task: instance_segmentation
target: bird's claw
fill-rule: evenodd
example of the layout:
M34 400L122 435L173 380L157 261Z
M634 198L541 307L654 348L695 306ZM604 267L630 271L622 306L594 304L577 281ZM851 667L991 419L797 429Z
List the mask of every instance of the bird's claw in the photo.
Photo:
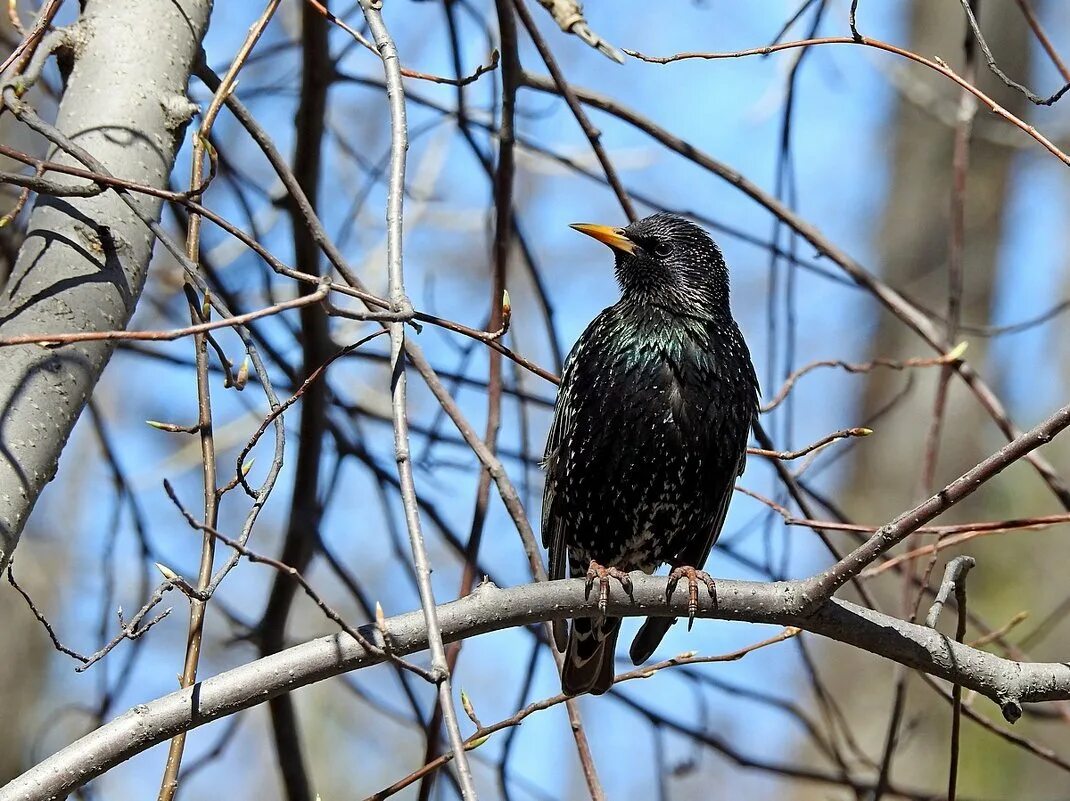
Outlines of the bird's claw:
M610 577L616 579L631 599L633 595L633 585L628 573L616 567L605 567L592 559L586 575L586 597L589 598L591 590L596 579L599 583L599 593L598 608L600 615L605 616L608 602Z
M694 619L698 609L698 581L704 582L711 597L716 602L716 589L714 579L705 571L689 566L678 566L671 571L668 577L667 590L667 598L671 599L681 579L686 577L688 581L688 632L692 628Z

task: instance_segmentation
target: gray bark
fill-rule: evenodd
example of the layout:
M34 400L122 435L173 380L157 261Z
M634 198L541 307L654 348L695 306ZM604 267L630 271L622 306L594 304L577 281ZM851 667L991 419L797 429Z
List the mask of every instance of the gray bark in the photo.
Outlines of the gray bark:
M140 183L165 188L185 126L194 110L185 90L210 14L212 0L140 0L136 3L89 0L81 17L68 31L67 40L76 55L55 126L76 144L89 151L113 174ZM122 329L128 324L142 290L154 242L153 235L116 193L110 191L91 198L39 198L29 221L27 237L0 300L0 336ZM0 359L0 572L7 563L40 492L55 474L60 454L111 353L111 342L73 344L51 350L38 344L5 348ZM153 218L159 217L161 200L139 195L134 201ZM52 151L50 159L81 166L69 156Z
M0 708L3 712L4 725L0 729L0 786L31 766L29 751L25 745L37 734L38 720L34 710L48 679L50 660L54 652L45 638L40 637L40 627L32 615L25 614L25 603L17 593L0 591L0 651L6 657L0 661ZM46 560L42 551L31 548L20 554L18 580L31 593L40 608L52 611L58 588L66 585L67 563L62 559L49 559L47 575L42 568ZM44 147L38 138L7 113L0 120L0 142L36 156L43 155ZM4 284L15 262L24 237L24 226L15 222L0 229L0 289ZM13 210L19 191L17 187L0 186L0 216ZM6 15L0 15L0 35L5 43L19 39ZM27 99L54 113L54 107L43 92L35 89L27 94ZM21 165L5 157L0 159L0 170L19 172Z
M65 796L106 771L174 735L262 703L281 694L336 675L380 663L383 659L343 633L315 639L203 680L196 685L137 706L61 750L0 789L0 801L38 801ZM698 617L791 625L832 638L944 679L952 679L998 702L1009 719L1020 715L1019 703L1070 699L1070 665L1063 663L1019 663L958 643L935 630L836 599L829 600L808 616L798 616L799 598L806 593L806 581L763 583L718 580L716 601L700 591ZM486 583L465 598L439 606L436 611L444 640L449 642L500 629L593 613L598 603L597 592L588 597L583 578L552 582L540 582L502 590ZM665 599L666 578L633 574L633 600L615 586L606 610L613 616L687 615L687 587L679 586L671 601ZM401 656L428 648L427 625L423 612L415 611L385 620L384 627L393 653ZM374 624L362 628L360 634L381 648L384 637Z

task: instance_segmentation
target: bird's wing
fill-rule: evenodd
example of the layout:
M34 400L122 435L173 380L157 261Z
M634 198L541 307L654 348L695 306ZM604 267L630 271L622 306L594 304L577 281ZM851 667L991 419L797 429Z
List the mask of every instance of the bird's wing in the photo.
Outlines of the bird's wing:
M575 418L575 404L570 396L574 381L575 366L582 357L583 346L582 341L571 351L565 362L554 414L548 434L542 465L545 471L545 478L541 526L543 544L548 550L548 579L555 580L566 578L567 574L568 532L556 503L557 486L563 466L558 461L563 440L571 439ZM552 632L558 651L565 653L568 641L568 628L565 620L555 620L552 625Z
M547 438L542 465L545 471L545 478L541 526L543 546L549 550L549 579L565 578L567 544L563 522L556 510L555 499L560 466L558 461L562 440L571 432L575 407L568 399L574 365L579 348L575 348L566 359L563 371L561 385Z
M745 455L745 450L735 470L725 471L723 486L711 488L711 492L716 494L716 510L714 520L706 538L701 539L697 537L685 538L681 549L672 560L672 567L687 566L702 569L723 527L733 491L735 479L742 471ZM651 657L675 620L671 618L648 618L638 632L630 648L630 655L634 664L639 665Z
M707 449L707 458L715 463L724 458L724 447L737 448L738 457L726 465L724 471L709 489L714 513L713 522L706 538L692 538L676 556L672 566L690 566L700 569L706 561L722 530L734 490L735 481L744 471L746 463L746 446L750 427L749 423L738 432L739 440L735 443L727 443L717 439L704 443L702 447ZM687 369L695 369L702 373L710 368L707 362L694 363L683 360L679 364L667 358L665 370L672 376L674 385L669 395L674 414L680 420L686 421L688 402L678 387L683 383L683 372ZM753 398L747 399L754 404L753 414L757 414L757 381L745 345L740 338L740 348L745 357L748 383L755 387ZM698 424L704 430L717 430L717 427ZM684 448L691 443L680 443Z
M561 472L566 466L559 461L562 444L573 440L577 409L583 404L589 402L594 392L588 381L582 377L584 363L599 346L609 310L607 309L594 319L581 336L566 359L563 367L561 383L551 425L548 433L543 462L545 477L542 517L542 539L549 552L549 579L565 578L567 571L567 559L568 533L562 520L556 494Z
M570 424L571 408L559 398L555 406L554 414L548 434L542 465L545 471L545 478L541 525L543 545L550 549L550 579L560 578L564 575L555 575L555 556L559 556L563 566L564 544L561 540L563 536L563 528L554 512L558 466L558 456L563 432Z
M673 567L682 566L691 566L701 570L722 530L734 490L735 480L743 471L746 455L744 451L735 470L727 471L723 484L711 488L711 492L716 498L716 510L714 520L707 537L703 540L693 538L687 541L685 546L673 561Z

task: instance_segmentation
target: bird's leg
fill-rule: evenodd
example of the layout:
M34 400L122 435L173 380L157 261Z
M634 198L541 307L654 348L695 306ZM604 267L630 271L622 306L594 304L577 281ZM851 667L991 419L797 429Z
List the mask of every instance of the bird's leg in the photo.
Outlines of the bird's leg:
M702 581L706 586L711 597L716 604L716 591L714 579L706 572L691 566L677 566L669 573L667 587L667 598L671 599L681 578L687 577L688 583L688 631L691 630L698 606L698 582Z
M609 593L609 578L615 578L620 584L630 598L632 597L632 582L628 573L616 567L606 567L592 559L586 575L586 597L589 597L595 580L599 580L599 598L598 607L600 615L605 616Z

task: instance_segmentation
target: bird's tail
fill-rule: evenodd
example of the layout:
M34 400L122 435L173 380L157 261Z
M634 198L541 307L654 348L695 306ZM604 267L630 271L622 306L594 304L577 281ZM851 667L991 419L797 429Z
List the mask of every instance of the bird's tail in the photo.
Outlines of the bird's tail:
M616 643L622 619L613 617L597 618L578 618L573 621L569 634L562 673L562 690L566 695L573 696L584 693L603 694L611 687L615 673L614 664Z
M650 658L672 625L676 622L675 618L659 617L651 617L644 622L633 641L629 651L633 664L640 665Z

